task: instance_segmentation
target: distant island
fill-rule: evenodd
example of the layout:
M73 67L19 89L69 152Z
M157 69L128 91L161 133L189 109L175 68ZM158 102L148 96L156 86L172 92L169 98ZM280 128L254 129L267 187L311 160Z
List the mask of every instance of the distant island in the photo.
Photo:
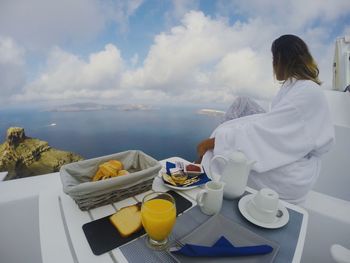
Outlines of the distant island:
M197 111L197 114L205 115L214 116L222 116L226 113L224 111L211 109L201 109Z
M107 105L95 103L91 103L89 102L87 103L77 103L65 105L57 106L56 107L47 109L46 111L53 112L69 112L90 111L99 111L110 110L129 111L145 111L152 110L156 109L149 105L139 104L127 104L111 105Z

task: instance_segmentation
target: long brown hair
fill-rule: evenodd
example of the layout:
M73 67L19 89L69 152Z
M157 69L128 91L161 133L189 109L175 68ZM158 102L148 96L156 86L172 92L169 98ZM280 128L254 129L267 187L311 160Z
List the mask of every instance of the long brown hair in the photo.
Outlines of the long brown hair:
M273 68L275 76L277 80L286 80L290 78L295 78L299 80L311 80L320 85L321 83L319 79L318 80L319 71L318 67L310 53L308 48L304 41L298 37L294 35L283 35L276 39L272 44L271 49L273 57Z

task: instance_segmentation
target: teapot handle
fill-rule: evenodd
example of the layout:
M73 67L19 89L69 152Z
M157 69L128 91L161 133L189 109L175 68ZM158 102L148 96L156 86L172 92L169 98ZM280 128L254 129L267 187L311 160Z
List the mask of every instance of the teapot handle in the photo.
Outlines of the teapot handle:
M225 164L228 162L228 159L225 157L221 155L216 155L211 159L210 163L209 168L210 175L213 181L219 181L221 176L217 174L213 175L215 174L212 172L212 167L213 161L217 159L221 159L224 160Z

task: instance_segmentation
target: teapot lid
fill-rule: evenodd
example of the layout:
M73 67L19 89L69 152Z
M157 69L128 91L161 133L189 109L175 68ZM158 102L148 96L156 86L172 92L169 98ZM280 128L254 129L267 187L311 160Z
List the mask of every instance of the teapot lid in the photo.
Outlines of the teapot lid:
M247 162L247 159L244 153L240 151L234 151L233 153L232 151L231 157L234 161L242 163L240 162Z

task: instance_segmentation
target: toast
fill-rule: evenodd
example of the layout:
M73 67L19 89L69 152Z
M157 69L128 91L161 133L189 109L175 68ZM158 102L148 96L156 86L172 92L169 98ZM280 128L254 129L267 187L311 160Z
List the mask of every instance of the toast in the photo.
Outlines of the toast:
M121 209L110 217L111 222L118 231L122 237L127 237L138 231L142 228L141 213L140 208L140 204L136 204L131 206L125 207Z

